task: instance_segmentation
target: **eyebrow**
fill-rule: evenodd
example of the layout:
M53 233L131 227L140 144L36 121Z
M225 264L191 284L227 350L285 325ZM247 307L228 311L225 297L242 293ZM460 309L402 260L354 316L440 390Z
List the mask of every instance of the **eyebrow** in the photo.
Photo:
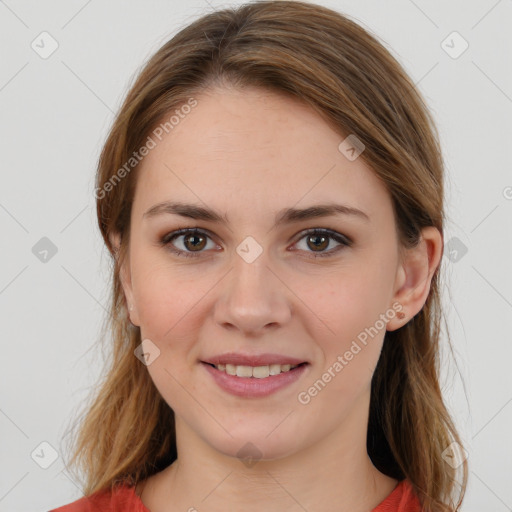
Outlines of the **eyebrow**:
M286 208L279 211L276 216L274 227L279 225L292 223L320 217L339 215L353 216L369 222L370 220L369 216L363 211L353 207L345 205L333 203L320 204L301 209L291 208ZM157 204L149 208L143 215L143 219L149 219L164 214L172 214L197 220L201 220L229 224L229 222L226 215L222 215L213 209L203 207L198 205L179 202L166 201Z

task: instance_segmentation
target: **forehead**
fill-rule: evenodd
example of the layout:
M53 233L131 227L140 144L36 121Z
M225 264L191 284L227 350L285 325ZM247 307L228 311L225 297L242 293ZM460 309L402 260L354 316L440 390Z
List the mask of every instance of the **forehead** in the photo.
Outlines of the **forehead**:
M217 88L193 97L198 103L181 116L172 129L160 136L161 140L153 136L156 145L141 162L134 206L138 215L157 202L173 199L201 202L224 211L239 209L233 213L254 212L264 213L290 206L308 206L316 202L343 202L364 210L370 215L385 215L391 211L390 199L384 186L362 159L349 160L338 147L346 136L333 128L310 106L288 96L259 88L232 89Z

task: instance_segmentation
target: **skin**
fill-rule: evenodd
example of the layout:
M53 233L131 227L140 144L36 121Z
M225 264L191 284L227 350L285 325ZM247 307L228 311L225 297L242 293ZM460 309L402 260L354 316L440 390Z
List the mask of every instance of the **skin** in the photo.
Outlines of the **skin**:
M292 98L253 87L244 91L219 86L197 96L198 105L143 159L132 209L129 256L122 266L122 282L133 325L141 327L141 340L149 339L161 352L146 368L160 393L175 413L179 460L135 488L144 504L154 512L185 510L303 511L331 510L361 512L373 509L392 492L398 482L375 469L365 449L371 381L386 332L400 328L423 307L442 253L442 236L436 228L425 228L418 248L400 253L389 192L360 157L351 162L337 147L345 137L331 128L314 110ZM292 355L310 363L306 373L296 382L266 398L240 398L220 390L199 360L228 351ZM311 386L348 349L361 331L371 326L398 301L407 317L401 320L394 316L334 378L306 405L299 403L297 395ZM285 207L301 208L330 201L359 208L368 215L369 221L346 215L322 217L273 228L275 213ZM210 207L227 216L229 225L166 214L148 220L142 216L152 206L167 199ZM167 234L184 227L194 227L211 232L197 258L179 257L157 242ZM319 249L300 232L312 228L331 229L352 239L352 245L343 247L333 239ZM247 236L252 236L264 250L256 260L248 264L235 250ZM249 468L236 454L248 441L258 448L261 458ZM193 238L181 236L173 240L174 248L194 252ZM315 253L332 251L330 256L314 258Z

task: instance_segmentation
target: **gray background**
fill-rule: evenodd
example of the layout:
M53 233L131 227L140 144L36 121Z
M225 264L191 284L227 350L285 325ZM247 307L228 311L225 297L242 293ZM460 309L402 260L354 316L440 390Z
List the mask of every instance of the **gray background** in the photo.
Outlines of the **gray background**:
M95 165L110 123L132 80L146 59L180 28L210 9L242 2L188 1L23 1L0 1L0 128L2 185L0 191L1 260L0 287L2 338L0 418L1 438L0 511L45 511L81 497L79 491L63 470L62 435L101 369L103 356L90 349L97 339L109 293L108 258L96 226L93 191ZM452 291L444 296L457 365L445 357L443 390L469 452L470 476L464 511L512 511L512 381L510 372L512 313L511 231L512 217L511 128L512 100L512 0L456 1L397 0L384 2L339 0L318 2L349 15L379 37L404 66L426 98L439 127L447 166L447 277ZM39 35L46 30L58 44L57 50L45 60L30 46L34 40L39 52L51 49L51 40ZM470 46L460 55L464 42L451 33L456 30ZM48 238L58 252L40 253L49 246Z

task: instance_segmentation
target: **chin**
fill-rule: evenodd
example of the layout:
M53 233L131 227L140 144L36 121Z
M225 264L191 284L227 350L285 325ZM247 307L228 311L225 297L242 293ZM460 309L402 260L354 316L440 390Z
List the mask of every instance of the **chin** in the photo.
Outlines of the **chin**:
M209 438L206 439L210 447L222 454L230 457L239 458L247 467L251 467L259 460L274 460L281 459L296 453L298 447L297 440L291 433L284 430L278 434L274 432L268 435L275 428L275 424L269 428L253 428L241 429L237 433L227 427L232 436L224 435L220 438L213 439Z

